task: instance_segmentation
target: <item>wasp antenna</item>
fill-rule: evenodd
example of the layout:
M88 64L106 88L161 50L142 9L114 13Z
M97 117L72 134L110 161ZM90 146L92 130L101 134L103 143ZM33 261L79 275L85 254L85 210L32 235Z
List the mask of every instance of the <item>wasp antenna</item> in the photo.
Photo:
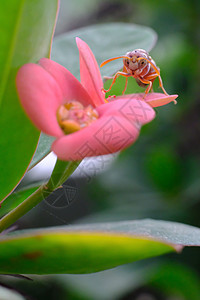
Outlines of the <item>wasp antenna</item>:
M140 57L138 58L136 59L138 60L142 60L143 59L147 61L149 64L150 62L150 64L153 68L159 77L160 73L158 69L151 61L144 57Z
M125 56L121 56L112 58L106 60L101 63L100 67L102 67L106 64L114 60L116 60L120 58L124 58L131 59L129 57Z

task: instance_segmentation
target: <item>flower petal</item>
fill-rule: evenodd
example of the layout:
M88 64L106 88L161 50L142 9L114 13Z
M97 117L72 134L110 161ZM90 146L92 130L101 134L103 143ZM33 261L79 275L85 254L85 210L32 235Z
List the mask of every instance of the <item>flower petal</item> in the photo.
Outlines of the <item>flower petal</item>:
M116 115L120 117L123 117L127 119L132 122L137 122L141 124L142 125L147 123L153 120L155 116L155 112L153 108L150 105L143 101L135 99L134 97L128 97L124 96L126 97L116 97L112 102L102 105L97 108L96 108L100 116L103 114L104 116L107 115Z
M56 136L58 137L64 135L58 124L56 116L56 112L58 107L62 102L62 94L60 89L58 85L52 76L41 67L35 64L30 63L21 67L17 74L16 81L17 89L18 93L21 103L27 114L38 129L49 135Z
M78 80L65 68L59 64L51 60L46 58L42 58L41 60L40 58L39 64L49 73L53 76L60 88L63 94L63 103L70 100L75 100L80 102L85 106L89 105L90 103L92 106L93 102L89 95Z
M102 93L103 83L98 65L96 60L91 50L87 44L79 38L76 38L77 45L79 50L80 62L80 71L81 83L85 89L86 89L93 101L93 106L98 106L106 102L104 100L104 97L105 99L103 91Z
M89 126L79 131L69 135L60 138L55 141L52 146L52 149L59 159L64 160L80 160L86 157L96 156L114 153L127 147L134 142L137 138L139 134L139 128L137 123L134 124L125 118L117 116L111 116L107 115L103 116Z
M133 97L138 100L144 101L150 105L152 107L157 107L165 105L171 102L174 102L176 105L176 103L175 99L179 96L177 95L170 95L166 96L165 94L161 93L150 93L146 95L143 93L139 93L137 94L133 94L116 97L115 99L119 99L123 100L128 98L129 97Z

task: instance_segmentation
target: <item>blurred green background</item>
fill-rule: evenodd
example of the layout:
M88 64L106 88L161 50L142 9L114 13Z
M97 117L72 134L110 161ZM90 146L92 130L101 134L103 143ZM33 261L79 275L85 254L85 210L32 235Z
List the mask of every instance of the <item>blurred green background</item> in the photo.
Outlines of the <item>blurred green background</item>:
M169 94L179 94L177 106L171 104L157 109L157 116L155 120L143 128L139 139L134 145L116 157L110 166L105 171L97 175L95 171L91 176L89 170L92 166L88 164L87 176L81 178L75 177L70 178L67 184L74 193L75 200L70 205L65 207L60 203L60 207L53 207L51 199L42 203L20 220L20 226L25 228L32 227L60 225L72 223L127 220L132 219L150 218L176 221L200 227L200 170L199 166L200 156L200 98L199 93L200 71L200 58L199 54L200 38L199 28L200 18L200 2L196 0L139 1L123 0L114 1L92 0L73 1L61 0L61 7L56 30L56 36L62 33L88 25L109 22L125 22L149 26L158 33L158 41L151 54L160 68L164 86ZM6 283L16 287L27 295L31 295L30 299L72 299L161 300L200 300L200 261L199 248L185 248L180 255L169 255L90 275L68 275L33 277L34 281L18 279L6 279ZM100 171L107 162L102 160L100 164Z

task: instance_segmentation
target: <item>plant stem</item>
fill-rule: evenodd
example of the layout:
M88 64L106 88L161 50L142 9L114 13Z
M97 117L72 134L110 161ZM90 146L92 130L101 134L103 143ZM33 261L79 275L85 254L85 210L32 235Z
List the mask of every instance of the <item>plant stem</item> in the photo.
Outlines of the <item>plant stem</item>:
M53 170L52 173L52 174L47 184L48 190L53 191L65 182L69 176L73 173L80 163L80 161L67 162L65 161L57 160Z
M24 215L48 196L56 189L60 187L74 171L78 166L81 163L77 161L73 162L68 162L57 160L49 180L46 184L41 185L35 192L26 199L14 209L11 211L0 220L0 232L1 232L6 229Z

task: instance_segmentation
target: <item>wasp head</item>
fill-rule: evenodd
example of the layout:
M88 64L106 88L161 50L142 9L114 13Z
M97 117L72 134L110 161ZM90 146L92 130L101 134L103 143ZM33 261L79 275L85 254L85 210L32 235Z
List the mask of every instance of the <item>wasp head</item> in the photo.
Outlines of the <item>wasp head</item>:
M140 71L144 69L147 65L148 63L146 59L144 59L148 57L148 53L144 50L140 49L136 49L136 50L129 52L126 53L124 58L123 61L124 64L127 69L131 71L136 71L136 70Z

